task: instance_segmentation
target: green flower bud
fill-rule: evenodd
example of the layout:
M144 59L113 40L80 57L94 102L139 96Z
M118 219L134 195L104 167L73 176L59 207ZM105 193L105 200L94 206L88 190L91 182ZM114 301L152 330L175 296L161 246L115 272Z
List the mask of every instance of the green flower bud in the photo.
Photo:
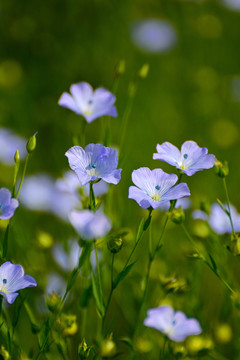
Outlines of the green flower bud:
M222 178L226 177L229 173L229 169L227 161L224 161L223 163L217 160L215 163L215 167L214 167L216 175L217 175Z
M77 319L76 315L66 314L61 314L60 318L58 320L58 324L59 324L62 331L62 333L64 336L75 335L78 329L77 320Z
M8 360L10 359L10 355L8 351L7 351L3 345L2 345L0 349L0 358L4 360Z
M106 357L106 358L110 357L110 358L116 355L116 345L112 339L112 333L104 340L103 340L100 346L100 353L102 357Z
M133 98L135 96L136 90L136 83L132 81L129 83L128 90L128 95Z
M205 355L214 348L214 344L211 338L210 337L202 336L192 336L187 339L186 346L189 355L194 356L201 356Z
M35 150L36 146L36 137L37 133L36 133L31 137L30 137L27 143L26 147L27 151L29 154L33 152Z
M229 343L232 340L233 336L233 331L231 327L226 323L221 323L223 324L219 324L215 329L215 338L218 343L223 344Z
M170 276L172 277L160 277L160 280L164 289L167 293L172 292L177 293L181 293L187 291L188 287L188 285L185 279L181 278L178 279L174 276Z
M240 238L239 233L236 233L231 235L231 240L228 246L227 247L228 250L235 256L240 256Z
M61 303L61 299L57 293L55 292L54 292L48 296L46 300L47 305L48 309L52 312L56 312L60 309Z
M108 241L107 246L109 251L114 254L118 253L121 249L123 245L123 241L121 237L113 237Z
M186 349L183 345L179 344L174 344L172 350L173 354L175 359L185 358L185 357L187 353Z
M84 337L81 343L78 348L78 355L80 360L83 360L88 359L89 355L90 355L91 347L88 346L85 340L85 339Z
M182 208L180 207L176 209L173 209L170 213L170 219L176 224L180 224L184 222L185 218L185 214Z
M140 69L138 73L138 76L143 79L144 79L148 76L149 68L149 64L144 64Z
M15 153L14 158L15 164L19 164L21 160L20 155L18 147Z

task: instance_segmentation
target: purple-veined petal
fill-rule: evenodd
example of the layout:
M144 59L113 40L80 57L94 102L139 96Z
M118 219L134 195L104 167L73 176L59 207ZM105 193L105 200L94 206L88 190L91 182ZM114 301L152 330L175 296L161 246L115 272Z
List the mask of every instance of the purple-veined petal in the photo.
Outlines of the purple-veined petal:
M115 184L115 185L118 184L121 179L121 173L122 169L117 169L115 170L108 175L102 177L102 178L105 182Z
M0 294L4 296L9 304L12 304L15 300L19 294L17 293L4 293L1 291L0 290Z
M149 201L150 199L151 198L140 189L134 186L130 186L129 189L129 193L128 198L135 200L143 209L146 209L150 207L151 205Z
M190 192L190 191L186 183L181 183L177 185L168 190L167 192L162 195L162 200L166 201L169 200L174 200L189 196L191 195Z

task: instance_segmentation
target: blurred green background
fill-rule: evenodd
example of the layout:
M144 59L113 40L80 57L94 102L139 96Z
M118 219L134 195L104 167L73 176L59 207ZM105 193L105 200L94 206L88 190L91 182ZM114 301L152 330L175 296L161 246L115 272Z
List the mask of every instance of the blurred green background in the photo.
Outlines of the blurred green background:
M239 171L240 149L239 145L240 91L240 14L224 6L220 1L156 0L78 0L20 1L13 0L2 2L0 16L1 39L0 76L0 124L27 138L37 131L38 146L30 161L28 173L48 172L55 177L60 177L69 166L64 154L73 144L73 137L81 135L83 119L71 111L58 106L57 102L62 92L67 91L72 83L87 81L95 88L101 86L111 90L116 66L120 59L126 60L126 71L120 78L116 104L119 116L111 120L112 134L111 146L118 146L122 118L128 99L128 85L144 63L149 63L150 69L147 78L140 81L129 119L123 151L124 158L121 183L114 190L114 212L120 226L135 229L142 213L140 207L133 201L127 199L128 188L131 184L131 171L141 166L160 167L169 173L174 171L169 165L151 160L157 144L168 141L179 147L185 140L195 140L201 147L206 146L219 160L228 160L231 174L227 179L231 202L240 210ZM155 54L144 52L133 44L130 33L132 21L147 18L168 20L177 33L177 42L173 48L163 53ZM28 249L29 262L37 258L38 249L32 247L38 230L48 231L55 238L62 239L74 232L64 223L59 227L59 221L41 214L35 215L19 208L18 217L14 222L19 248ZM210 170L199 173L187 179L194 204L198 207L200 199L207 197L212 203L217 197L225 201L222 182ZM170 269L181 272L181 265L184 261L184 273L191 272L191 263L185 264L185 256L175 254L178 241L173 227L169 233L173 240L166 255ZM208 298L221 291L221 285L215 290L215 278L208 279L208 294L202 294L207 314L214 312L211 319L215 322L219 315L215 303L209 304ZM101 121L97 119L86 128L86 143L101 142ZM0 179L3 186L11 186L13 169L1 165ZM48 266L44 252L35 263L35 268ZM18 262L21 258L11 246L11 254ZM134 324L134 316L128 313L124 315ZM23 232L23 222L18 219L25 220L25 231ZM202 270L195 268L194 276ZM238 262L233 259L233 266L238 266ZM204 290L205 279L200 283ZM134 308L134 302L129 308Z

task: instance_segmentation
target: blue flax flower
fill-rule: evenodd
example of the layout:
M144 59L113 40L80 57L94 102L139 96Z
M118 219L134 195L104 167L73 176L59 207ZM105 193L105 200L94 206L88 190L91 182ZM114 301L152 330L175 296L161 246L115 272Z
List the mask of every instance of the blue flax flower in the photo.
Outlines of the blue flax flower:
M208 152L207 148L200 148L195 141L185 141L181 147L181 151L176 147L169 142L165 142L161 145L157 144L157 153L153 153L153 159L157 160L161 160L166 162L175 167L183 171L186 175L191 176L196 172L204 169L208 169L213 167L216 160L215 156L211 154L207 154Z
M202 211L198 210L194 211L192 215L194 219L207 220L209 224L209 225L213 231L220 235L228 233L230 234L232 231L230 220L228 216L219 205L218 203L214 203L211 207L209 215L208 215ZM233 225L235 232L239 232L240 230L240 215L232 204L230 204L230 209ZM226 209L227 211L228 209L227 204L223 204Z
M164 170L158 169L151 170L146 167L142 167L132 172L132 181L137 186L130 186L129 191L129 198L135 200L144 210L151 206L154 210L159 207L163 204L171 200L174 200L189 196L190 196L190 192L188 187L186 183L181 183L175 186L172 186L177 182L178 178L176 174L168 174L163 171Z
M88 210L76 211L78 210L72 210L69 215L69 219L71 223L75 229L82 239L87 240L95 240L105 236L110 230L112 226L111 222L108 217L103 214L99 212L95 212Z
M8 303L12 304L15 300L18 295L19 295L17 291L23 289L27 287L31 287L38 286L34 278L28 275L24 275L24 268L20 265L15 265L8 261L0 266L0 294L4 296Z
M11 193L8 189L4 188L1 188L0 191L0 219L4 220L8 220L9 219L13 216L16 209L19 205L19 203L17 199L11 197Z
M116 184L120 181L122 169L116 169L118 165L118 159L116 150L104 146L100 144L90 144L86 146L85 150L79 146L75 146L69 149L65 154L68 158L69 164L71 169L75 171L81 184L85 185L91 181L101 179L106 182Z
M114 95L110 92L104 88L98 88L94 91L90 84L85 82L81 82L76 84L71 85L70 90L71 95L65 92L61 96L58 102L58 104L71 110L78 114L83 116L86 120L89 123L98 118L104 115L108 115L116 118L117 114L116 108L114 105L116 99Z
M161 307L151 309L147 311L147 316L144 321L144 325L155 329L163 333L168 336L172 340L178 342L184 341L187 336L194 335L199 335L202 331L201 327L199 323L196 319L192 318L187 318L185 314L181 311L177 311L175 312L173 308L169 306L159 306Z

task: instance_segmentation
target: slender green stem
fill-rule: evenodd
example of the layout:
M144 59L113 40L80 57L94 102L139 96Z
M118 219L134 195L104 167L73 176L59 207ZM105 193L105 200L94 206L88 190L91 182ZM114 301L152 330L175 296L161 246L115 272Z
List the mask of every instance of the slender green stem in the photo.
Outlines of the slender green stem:
M28 152L25 162L23 172L20 184L18 190L16 197L16 200L19 196L22 185L26 172L29 160L30 155L29 154Z
M232 234L235 235L235 233L232 219L230 207L230 202L228 192L226 181L226 179L224 176L223 181L226 197L228 209L228 214L232 230Z
M106 317L111 300L114 289L114 264L115 254L112 254L111 272L111 286L110 291L106 305L105 310L105 312L102 321L102 333L104 336L104 329Z
M191 243L198 255L200 260L202 260L208 267L219 279L221 281L231 294L235 293L231 286L227 283L225 279L222 278L218 271L206 258L200 251L196 245L195 242L190 234L184 224L181 224L181 226L186 236Z
M91 181L89 185L89 209L93 211L95 211L96 206L95 202L95 198L93 186L93 182Z

